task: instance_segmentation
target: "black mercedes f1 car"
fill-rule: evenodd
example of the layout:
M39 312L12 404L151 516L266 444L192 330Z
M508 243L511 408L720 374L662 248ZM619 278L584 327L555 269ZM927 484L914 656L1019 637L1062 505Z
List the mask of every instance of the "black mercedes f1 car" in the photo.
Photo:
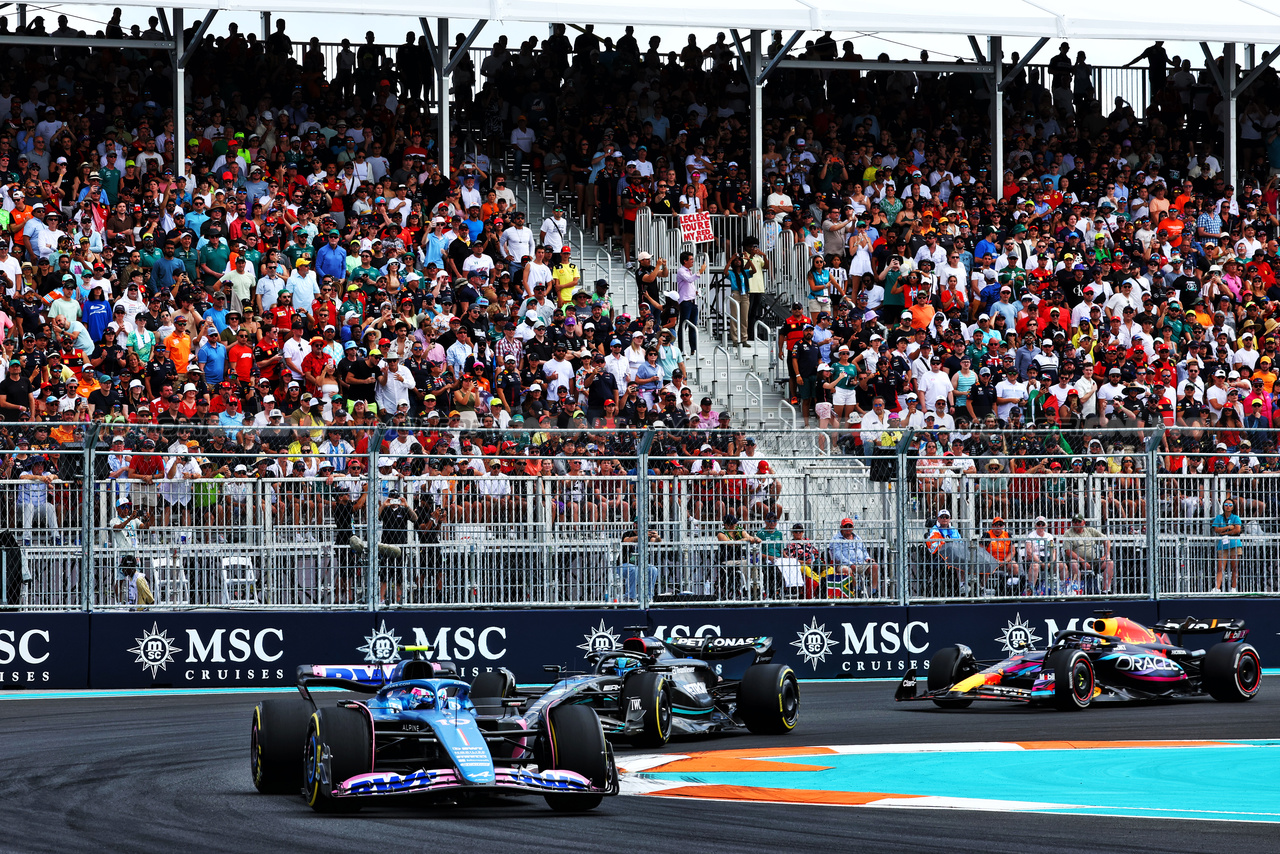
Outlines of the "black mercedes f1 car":
M797 677L788 665L772 663L773 643L770 637L659 638L638 636L625 639L619 649L590 653L591 672L570 674L555 664L544 668L558 680L548 689L519 689L506 671L482 674L473 681L471 696L479 710L535 717L543 705L585 705L595 710L606 735L627 740L639 747L662 747L674 735L696 735L740 729L758 733L780 734L792 731L798 722L800 701Z
M975 700L1000 700L1053 706L1063 710L1083 709L1099 698L1127 700L1197 697L1207 695L1224 702L1248 701L1259 692L1262 670L1256 649L1244 641L1248 633L1243 620L1196 619L1164 620L1149 628L1132 620L1098 611L1098 618L1085 621L1083 629L1058 632L1051 646L1045 651L1024 650L998 662L977 662L968 646L958 645L941 650L930 659L925 692L920 692L915 669L909 670L896 692L897 701L930 700L942 708L966 708ZM1207 649L1185 647L1183 639L1215 635L1221 638Z

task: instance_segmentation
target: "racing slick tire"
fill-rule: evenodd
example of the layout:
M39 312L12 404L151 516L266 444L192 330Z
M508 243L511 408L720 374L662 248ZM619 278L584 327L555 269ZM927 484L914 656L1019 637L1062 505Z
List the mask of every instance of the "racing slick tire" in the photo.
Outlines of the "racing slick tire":
M747 668L739 685L737 696L737 712L750 732L757 734L783 734L794 729L798 721L800 702L798 681L792 668L784 664L754 664Z
M545 736L540 740L543 761L538 762L541 770L565 770L577 773L588 779L598 788L608 788L613 785L614 769L611 753L598 717L592 708L581 705L560 705L552 708L547 716ZM592 810L600 804L603 798L602 794L566 794L544 794L547 805L557 812L580 812Z
M1096 676L1093 665L1087 654L1079 650L1060 650L1047 657L1047 666L1055 672L1055 680L1053 704L1056 709L1064 711L1075 711L1087 708L1090 704L1096 691Z
M515 697L517 686L516 681L512 673L504 667L497 670L481 673L473 679L469 697L480 714L502 714L502 700Z
M302 769L298 759L303 746L313 706L301 697L288 699L272 699L261 702L253 710L251 729L251 776L256 789L262 794L278 794L297 793L302 787Z
M309 805L318 812L327 813L356 812L362 806L357 798L335 798L331 792L337 784L349 778L372 770L372 737L368 715L363 709L341 706L318 708L309 719L303 754L303 794ZM322 761L327 754L329 765L329 778L327 786L322 778Z
M1261 671L1259 656L1255 648L1250 644L1238 642L1222 642L1211 647L1206 655L1202 665L1202 677L1205 690L1216 700L1223 702L1244 702L1256 696L1260 687Z
M630 676L624 684L619 697L620 714L625 720L630 710L637 707L643 711L643 731L629 735L631 743L638 747L653 748L665 746L671 734L672 702L665 675L660 673L640 672Z
M931 692L948 688L970 675L973 669L972 664L960 648L953 646L939 651L931 657L927 679L927 689ZM974 702L970 699L936 699L932 700L936 706L946 709L961 709L969 707Z

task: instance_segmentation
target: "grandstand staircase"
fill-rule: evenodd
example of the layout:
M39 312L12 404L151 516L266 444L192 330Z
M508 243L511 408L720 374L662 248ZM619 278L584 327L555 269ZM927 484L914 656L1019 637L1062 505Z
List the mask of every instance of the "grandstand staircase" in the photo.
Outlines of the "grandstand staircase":
M789 404L785 366L776 358L776 340L759 340L737 346L728 337L727 297L720 272L727 262L722 252L709 255L704 288L707 294L699 319L697 357L686 349L686 362L690 375L687 382L695 389L695 397L710 396L717 411L728 410L733 414L733 423L747 429L793 429L803 424L798 406ZM639 298L634 277L622 259L620 242L611 238L602 244L576 208L576 196L571 193L557 194L549 183L540 181L527 169L518 172L507 163L508 183L514 183L518 204L526 213L526 221L535 232L557 203L564 206L570 219L570 244L574 261L580 268L584 287L601 278L607 279L616 309L633 317L638 311ZM777 329L777 319L788 313L779 307L765 311L770 329Z

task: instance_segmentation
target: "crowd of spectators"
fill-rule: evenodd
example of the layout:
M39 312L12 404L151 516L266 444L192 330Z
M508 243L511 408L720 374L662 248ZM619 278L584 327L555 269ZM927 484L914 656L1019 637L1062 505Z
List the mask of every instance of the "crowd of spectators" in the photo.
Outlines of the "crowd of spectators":
M583 28L571 42L563 26L512 49L502 37L478 67L465 57L455 77L457 129L439 141L424 98L429 69L425 45L411 33L397 49L344 43L331 69L317 40L296 52L282 20L266 41L232 29L198 48L188 72L187 151L176 152L168 55L150 51L11 47L0 90L12 107L0 131L0 325L7 364L0 386L0 414L9 446L76 439L75 427L38 433L40 422L104 422L144 449L148 425L191 427L246 448L246 469L303 441L323 442L326 427L387 427L422 450L399 452L419 474L440 457L463 457L463 437L508 472L515 466L495 432L565 428L603 474L628 471L620 427L692 428L709 433L678 438L672 456L711 454L734 466L748 441L712 400L690 386L677 328L690 314L693 258L636 258L637 309L620 312L622 282L583 282L567 239L570 215L622 241L626 261L636 213L762 213L761 247L791 237L811 258L806 300L769 315L770 271L755 243L730 260L725 279L753 316L775 324L793 399L842 451L873 459L913 428L914 479L931 515L948 505L945 473L964 461L985 473L1101 471L1122 476L1107 505L1116 517L1141 517L1145 498L1123 450L1138 447L1116 428L1167 428L1158 458L1164 471L1246 473L1275 467L1275 411L1280 144L1275 72L1263 73L1240 106L1244 154L1237 175L1223 174L1214 145L1222 115L1201 70L1149 49L1152 97L1140 120L1130 104L1105 111L1065 44L1047 68L1019 74L1009 91L1004 162L991 163L984 84L964 73L776 71L765 93L765 188L749 185L747 84L726 38L665 52L657 35L643 52L631 28L615 42ZM568 201L538 223L519 210L502 163L546 177ZM705 518L778 515L777 495L747 487L756 497L702 502ZM803 47L803 58L861 58L825 34ZM620 502L600 500L582 521L620 517ZM1009 514L1013 497L987 496L987 513ZM126 38L118 9L105 35ZM450 146L449 173L440 172L439 145ZM990 193L991 169L1004 176L1000 193Z

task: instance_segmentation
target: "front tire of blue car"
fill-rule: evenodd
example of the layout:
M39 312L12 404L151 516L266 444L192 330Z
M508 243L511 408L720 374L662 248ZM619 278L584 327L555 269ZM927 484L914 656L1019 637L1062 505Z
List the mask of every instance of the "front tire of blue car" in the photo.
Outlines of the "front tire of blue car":
M1047 664L1055 673L1054 705L1058 710L1075 711L1087 708L1090 704L1096 691L1096 678L1092 662L1086 653L1079 650L1061 650L1049 656Z
M310 719L303 749L303 793L309 805L319 813L346 813L359 811L361 804L357 798L335 798L332 791L339 783L352 777L372 770L372 736L366 712L356 708L336 706L317 709ZM327 761L327 781L325 769Z
M546 729L541 748L540 768L545 771L551 769L574 772L586 778L597 788L606 789L612 787L614 772L611 754L597 715L590 707L578 705L554 706L547 716ZM592 810L601 804L603 794L545 794L547 805L557 812L580 812Z
M254 707L251 728L251 776L256 789L262 794L277 794L298 793L302 784L302 775L298 757L307 733L309 720L314 707L302 698L265 700Z

